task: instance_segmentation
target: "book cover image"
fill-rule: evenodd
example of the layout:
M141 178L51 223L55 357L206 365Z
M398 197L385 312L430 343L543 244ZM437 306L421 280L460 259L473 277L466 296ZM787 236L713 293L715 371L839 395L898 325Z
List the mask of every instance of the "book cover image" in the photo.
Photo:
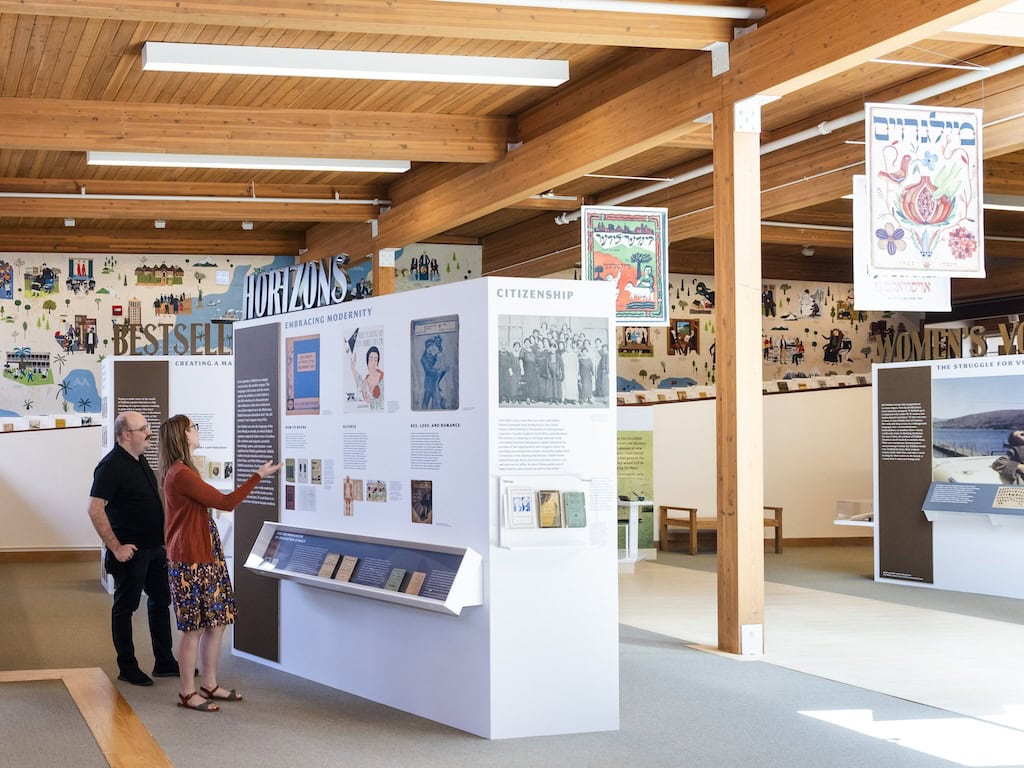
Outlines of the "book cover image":
M312 458L310 461L310 482L313 484L322 484L322 459L318 458Z
M320 335L293 337L286 339L286 415L318 415L320 411Z
M309 482L309 463L308 459L298 459L296 463L296 483L305 484Z
M562 527L562 514L560 493L555 490L541 490L537 492L540 528L557 528Z
M411 518L413 523L432 524L432 480L411 480Z
M393 568L390 573L384 586L385 589L393 591L400 591L401 586L406 574L406 570L401 568Z
M587 524L586 513L585 495L583 491L564 491L562 494L562 507L565 519L565 526L568 528L585 528Z
M385 481L368 481L367 486L367 501L372 502L387 502L387 487Z
M421 590L426 576L425 572L415 571L411 575L403 591L407 594L414 595L419 595L420 591Z
M530 487L520 486L509 488L508 493L508 506L507 525L511 528L537 528L537 510L534 490Z
M339 553L327 553L318 572L317 576L324 578L333 578L341 557Z
M343 412L348 413L373 412L384 412L385 379L382 360L385 348L383 326L362 326L343 330L342 350L345 360L343 368Z
M293 484L296 480L296 463L294 458L285 458L285 481Z
M285 484L285 510L295 510L295 486L290 484Z
M223 463L219 461L208 461L208 468L210 479L217 480L221 479L223 470Z
M350 581L354 571L355 567L358 562L358 557L350 555L346 555L342 559L337 568L333 578L338 581Z
M410 405L412 411L455 410L459 409L459 318L456 314L437 317L411 320L411 357L410 361L411 397Z

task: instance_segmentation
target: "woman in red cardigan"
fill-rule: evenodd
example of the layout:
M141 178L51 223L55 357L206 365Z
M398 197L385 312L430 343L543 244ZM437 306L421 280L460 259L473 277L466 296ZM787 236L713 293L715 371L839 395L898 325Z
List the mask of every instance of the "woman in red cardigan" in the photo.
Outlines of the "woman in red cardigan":
M209 508L233 510L247 497L262 479L275 473L282 465L267 461L243 484L226 496L202 480L192 460L192 451L200 445L198 427L186 415L177 415L162 423L159 432L160 463L165 509L165 533L170 587L178 628L183 633L178 652L180 675L179 706L205 712L219 711L216 701L239 701L243 698L233 689L224 689L218 684L217 669L225 626L234 623L236 605L219 535ZM197 693L193 671L201 656L202 684Z

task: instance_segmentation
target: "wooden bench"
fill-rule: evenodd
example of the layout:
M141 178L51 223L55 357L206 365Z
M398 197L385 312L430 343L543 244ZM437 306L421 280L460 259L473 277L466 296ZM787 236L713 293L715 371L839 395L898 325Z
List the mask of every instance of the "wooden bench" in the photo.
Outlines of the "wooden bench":
M660 534L658 548L663 551L668 550L670 527L682 528L688 531L690 555L697 555L697 542L698 532L704 530L717 531L717 517L699 517L697 508L666 505L659 505L660 515ZM764 527L774 529L774 548L776 553L783 553L782 527L783 507L765 505ZM685 516L678 513L687 513Z

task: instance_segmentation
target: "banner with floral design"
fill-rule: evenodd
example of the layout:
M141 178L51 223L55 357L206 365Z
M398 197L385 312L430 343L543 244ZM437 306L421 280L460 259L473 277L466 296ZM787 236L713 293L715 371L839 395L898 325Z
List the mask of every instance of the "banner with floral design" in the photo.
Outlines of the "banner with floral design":
M668 326L667 276L668 269L667 208L643 208L582 206L582 278L590 280L603 280L616 285L616 323L620 325L641 326Z
M854 307L859 311L925 311L947 312L951 310L951 281L949 276L876 270L870 270L871 252L878 240L868 229L868 188L866 176L856 174L853 178L854 280Z
M869 225L873 243L870 262L871 273L891 271L952 277L984 277L983 228L981 187L982 171L982 117L981 110L885 104L866 104L866 171L869 187Z

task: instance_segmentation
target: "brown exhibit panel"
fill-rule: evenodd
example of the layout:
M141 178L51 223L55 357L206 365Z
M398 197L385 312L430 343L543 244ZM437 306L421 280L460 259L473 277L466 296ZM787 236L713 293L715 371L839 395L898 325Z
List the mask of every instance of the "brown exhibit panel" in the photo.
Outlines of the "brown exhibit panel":
M242 484L265 460L277 458L280 429L279 396L279 324L273 323L255 327L235 329L234 336L235 378L235 446L236 484ZM276 662L280 660L280 625L279 582L256 575L242 567L265 521L277 522L279 518L280 473L276 473L235 510L235 557L234 582L238 611L234 632L234 646L238 650Z
M877 478L878 508L876 518L879 557L878 574L881 578L933 583L932 525L921 511L931 480L932 465L931 448L931 366L922 365L876 369L875 380L877 411L875 415L878 434Z

